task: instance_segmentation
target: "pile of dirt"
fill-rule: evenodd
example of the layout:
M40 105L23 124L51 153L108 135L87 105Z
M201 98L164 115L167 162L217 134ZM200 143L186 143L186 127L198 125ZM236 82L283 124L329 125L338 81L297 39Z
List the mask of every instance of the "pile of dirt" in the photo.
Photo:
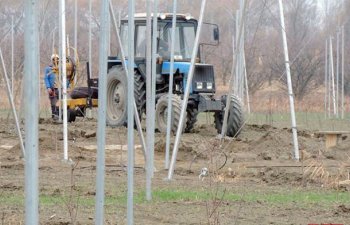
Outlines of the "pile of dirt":
M293 163L292 157L293 147L291 129L285 128L278 128L267 125L246 125L239 136L233 139L229 138L225 139L221 144L212 125L200 125L195 128L194 132L182 134L177 160L191 166L200 161L200 166L208 164L213 160L217 162L217 169L222 167L223 171L233 168L238 164L243 163L249 163L253 165L264 165L263 169L256 169L255 172L247 171L242 172L233 170L234 177L251 177L267 184L300 183L301 178L312 181L309 175L305 176L299 167L294 170L270 167L264 163L276 164ZM299 145L305 168L317 166L326 168L330 175L339 174L339 168L345 167L350 164L350 153L347 152L350 147L350 139L345 136L341 139L339 145L327 151L325 150L324 137L311 131L303 130L298 130ZM96 145L96 134L97 124L93 121L79 122L70 124L68 134L70 156L75 161L82 161L86 163L95 162L96 156L95 151L88 151L81 149L81 145ZM54 124L49 121L43 120L39 126L39 142L40 156L49 155L53 153L61 154L63 138L62 133L62 126L59 124ZM127 128L116 128L118 129L106 128L106 144L121 145L126 145L127 136L126 138ZM19 143L3 155L3 159L6 160L6 165L11 166L12 164L21 165L19 154L21 152ZM155 150L157 155L163 157L166 146L165 134L156 133L155 144ZM14 141L18 140L14 132L9 132L6 126L0 127L0 137L6 137ZM139 139L135 130L135 144L139 144ZM175 136L172 136L172 142L170 149L172 152Z
M335 210L334 214L339 216L340 215L349 215L350 213L350 206L343 205L339 205Z
M190 158L192 159L195 155L196 158L207 158L208 153L211 149L209 148L214 148L214 146L215 138L208 139L198 134L191 133L189 134L183 134L180 145L179 146L179 155L178 159L181 160L186 160ZM166 146L166 140L163 134L158 134L156 135L155 144L155 151L158 152L165 152ZM174 146L173 144L174 142L174 138L173 136L172 141L170 147L171 152Z
M286 183L294 185L300 185L303 179L303 174L299 172L290 172L283 168L274 168L269 167L261 169L257 174L256 177L260 179L261 179L261 181L267 184L274 185L281 185Z
M232 155L236 162L248 161L253 159L265 160L269 161L274 160L291 160L293 153L293 147L292 134L290 129L286 128L281 129L267 125L246 125L238 139L230 142L226 148ZM298 132L299 144L299 149L306 152L311 157L316 157L324 147L321 139L317 137L310 131L302 130Z

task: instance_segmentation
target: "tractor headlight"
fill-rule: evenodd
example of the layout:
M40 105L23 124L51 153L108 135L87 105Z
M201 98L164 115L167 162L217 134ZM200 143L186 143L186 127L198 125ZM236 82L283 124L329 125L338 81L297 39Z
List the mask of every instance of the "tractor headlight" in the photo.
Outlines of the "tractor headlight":
M186 20L188 20L192 19L192 16L190 14L186 14L185 17Z
M176 62L176 60L180 61L178 60L183 60L183 59L182 55L174 55L174 59Z
M207 82L207 86L206 84L208 90L214 89L213 88L213 84L211 82Z
M166 20L166 15L164 14L160 14L160 19L164 20L165 18Z
M202 82L198 82L196 83L197 89L203 89L203 83Z

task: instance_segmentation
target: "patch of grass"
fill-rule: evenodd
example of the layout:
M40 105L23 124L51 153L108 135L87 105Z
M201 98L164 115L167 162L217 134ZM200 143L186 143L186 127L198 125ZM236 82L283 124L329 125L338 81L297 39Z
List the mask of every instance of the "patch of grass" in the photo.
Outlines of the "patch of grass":
M233 193L227 192L222 200L229 201L237 201L241 200L251 202L260 201L274 204L297 203L309 204L324 203L346 203L350 202L350 193L332 191L322 192L317 192L291 191L293 192L277 193L263 193L249 192L243 195L239 193ZM197 191L175 190L176 191L168 190L158 190L153 193L154 197L154 201L164 202L171 201L204 201L212 199L212 194L206 191ZM218 196L221 196L223 193L218 192Z
M225 201L238 201L242 200L246 202L254 202L259 201L271 204L285 204L292 203L300 205L309 205L318 204L322 205L341 204L346 204L350 202L350 194L346 192L326 191L319 192L307 191L284 191L286 192L270 193L266 193L250 192L243 194L238 193L226 192L223 199ZM210 192L204 191L193 191L182 189L173 190L167 189L158 189L153 192L153 202L181 202L192 201L199 202L211 200L213 196ZM46 195L40 195L40 206L64 205L67 199L65 196ZM17 206L24 205L24 196L16 195L7 195L0 196L0 201L2 205L15 205ZM127 197L125 193L115 196L106 196L105 201L105 205L126 204ZM82 206L91 207L95 205L95 200L94 196L80 196L79 201L79 205ZM145 192L142 191L134 194L135 204L139 204L146 203ZM222 196L223 193L219 191L218 196Z
M341 192L341 193L333 191L325 192L313 192L291 191L293 192L279 193L264 193L266 194L249 193L243 196L243 201L260 201L275 204L297 203L298 204L331 204L335 203L344 204L350 202L350 194ZM233 194L233 195L228 194L228 198L232 200L237 200L237 195Z
M344 120L340 119L332 118L325 118L325 113L309 112L296 112L296 119L298 128L306 129L311 130L347 130L349 129L347 125L349 121L349 115L347 114ZM248 124L268 124L277 127L281 128L286 127L290 127L291 121L290 113L273 113L272 114L266 113L252 113L245 118L248 119Z
M156 190L152 193L153 195L153 201L158 202L162 202L181 201L204 201L210 199L210 195L208 192L202 191L197 191L179 190L159 189L161 190ZM141 198L141 202L145 202L146 201L144 197L145 196L145 192L140 192L142 193L138 194Z

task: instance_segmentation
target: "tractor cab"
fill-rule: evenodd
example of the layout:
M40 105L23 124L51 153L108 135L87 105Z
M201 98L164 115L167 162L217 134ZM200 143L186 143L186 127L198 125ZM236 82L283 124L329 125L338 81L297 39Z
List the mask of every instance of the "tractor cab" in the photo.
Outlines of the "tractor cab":
M187 76L190 68L190 63L196 35L198 23L192 16L183 14L177 14L177 18L175 34L174 65L174 85L173 89L175 94L183 94L186 87ZM171 52L170 49L172 38L171 32L172 28L172 14L162 13L158 14L157 29L157 64L156 91L158 95L168 91ZM146 24L146 13L135 14L135 34L134 39L135 71L140 75L142 80L146 81L146 47L147 49L146 36L147 29ZM191 94L205 93L214 96L215 92L215 87L214 70L213 65L203 64L201 58L200 52L198 50L193 81L191 88ZM128 21L127 18L121 21L120 32L122 45L127 61L128 55ZM109 69L116 65L121 64L120 55L116 57L111 57L108 66ZM218 41L218 29L216 24L209 24L214 26L213 35ZM194 95L193 97L199 97Z
M175 52L174 57L175 61L190 61L194 45L195 38L198 22L189 15L183 15L179 14L177 17L177 21L175 35ZM157 40L157 55L165 61L169 61L170 59L171 34L172 24L172 14L159 14L158 17ZM146 59L146 14L135 14L135 61ZM127 48L128 38L128 20L121 20L121 26L120 30L123 47L126 57L128 56Z

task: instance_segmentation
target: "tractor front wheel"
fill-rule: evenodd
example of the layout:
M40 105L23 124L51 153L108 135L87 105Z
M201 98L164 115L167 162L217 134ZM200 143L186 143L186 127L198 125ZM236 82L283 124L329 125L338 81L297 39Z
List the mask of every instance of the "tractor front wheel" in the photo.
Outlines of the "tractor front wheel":
M185 131L186 133L190 133L194 127L195 123L197 122L197 118L198 112L197 108L196 108L192 106L188 106L187 109L187 121Z
M161 96L158 101L156 107L156 125L159 131L163 133L167 133L168 103L168 96L166 93L165 95ZM171 131L176 134L179 125L182 103L181 97L177 95L172 95L172 108L171 127ZM185 118L187 118L187 115L185 115ZM186 125L186 120L185 123Z
M241 101L237 96L232 95L230 99L230 106L227 123L227 128L226 135L230 137L236 137L240 132L244 123L243 108ZM224 108L222 111L218 112L217 111L214 115L215 128L216 128L218 133L221 134L223 123L225 111ZM225 107L226 105L226 100L227 96L222 96L221 100L224 105Z

